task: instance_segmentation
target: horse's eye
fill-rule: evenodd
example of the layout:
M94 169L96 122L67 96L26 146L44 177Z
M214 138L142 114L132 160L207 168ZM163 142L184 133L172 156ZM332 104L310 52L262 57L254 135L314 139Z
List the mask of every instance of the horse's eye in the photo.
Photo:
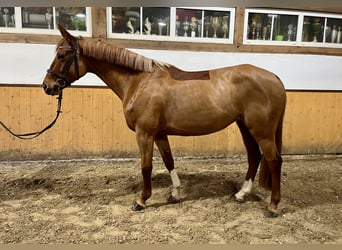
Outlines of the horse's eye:
M65 57L65 55L63 54L57 54L58 61L59 60L63 60Z

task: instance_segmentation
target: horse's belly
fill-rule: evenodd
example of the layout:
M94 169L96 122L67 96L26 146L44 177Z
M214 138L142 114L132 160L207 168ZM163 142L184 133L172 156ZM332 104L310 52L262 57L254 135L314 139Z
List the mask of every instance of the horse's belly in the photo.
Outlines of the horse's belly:
M226 127L233 122L239 117L239 113L234 102L231 100L232 90L229 84L224 81L213 80L211 81L206 81L190 82L186 84L181 84L173 87L169 94L165 105L163 109L166 123L167 131L169 134L184 135L202 135L212 133L220 130Z
M218 116L210 115L205 116L196 114L188 114L183 116L176 116L172 119L167 122L167 126L166 133L172 135L179 135L188 136L203 135L208 134L216 132L225 128L236 120L236 118L231 116L225 115Z

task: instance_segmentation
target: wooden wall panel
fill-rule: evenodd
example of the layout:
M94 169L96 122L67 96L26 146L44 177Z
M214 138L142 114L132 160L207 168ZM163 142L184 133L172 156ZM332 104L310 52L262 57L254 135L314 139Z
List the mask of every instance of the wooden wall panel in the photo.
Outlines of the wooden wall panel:
M24 132L20 130L20 109L19 105L20 93L20 89L18 88L10 88L8 89L9 97L9 118L7 122L7 126L18 133ZM19 151L20 149L20 141L12 137L10 137L10 141L8 147L10 151Z
M342 115L340 111L342 108L342 92L287 92L288 100L284 124L284 152L293 154L298 153L302 154L321 153L342 153L342 136L341 129Z
M103 151L108 148L113 148L114 144L113 145L114 139L113 128L115 127L115 123L113 117L114 103L114 99L115 97L113 92L109 90L107 91L106 91L98 90L102 92L102 124L98 125L102 127L102 151Z
M36 131L40 130L43 126L42 119L42 109L43 111L42 102L42 92L39 92L32 88L31 87L30 92L31 95L29 100L25 100L29 103L24 104L30 107L29 113L30 115L30 131ZM42 143L41 142L41 138L37 138L35 139L36 143L31 143L31 150L35 152L40 152Z
M9 125L8 123L10 119L10 111L9 113L10 107L10 99L9 92L8 88L0 88L0 101L1 105L0 112L0 119L2 122L6 122L7 127ZM5 152L9 151L10 139L11 139L9 134L1 127L0 129L0 133L1 139L0 137L1 149L4 153Z
M106 88L77 88L67 88L63 95L62 113L55 127L34 140L19 140L9 135L4 129L0 128L0 153L1 159L53 158L63 158L104 156L110 157L121 156L135 156L139 155L134 133L128 129L122 113L122 104L112 91ZM284 154L337 153L342 153L342 92L296 92L292 91L287 93L288 99L284 123ZM12 128L16 132L23 133L40 130L51 122L56 114L57 98L45 95L40 87L0 86L0 120ZM233 124L229 128L207 136L191 137L170 136L170 143L175 156L215 156L245 154L243 143L237 126ZM158 155L156 147L154 155Z
M84 147L82 139L82 125L84 124L83 109L83 97L84 99L83 89L71 89L70 88L72 97L71 101L71 105L65 105L64 109L68 110L68 106L69 107L73 108L71 109L72 117L71 115L72 125L72 145L71 150L73 151L77 151L81 152L84 151ZM68 101L64 101L64 104L68 104L68 102L69 98L65 97L63 99ZM67 93L67 91L64 92Z
M103 105L103 91L100 89L94 89L93 92L93 104L92 102L93 108L92 106L93 112L93 118L92 116L93 124L92 128L93 136L92 141L93 147L93 151L96 153L104 151L103 144L104 139L103 134L103 114L105 111Z
M62 130L60 135L62 139L62 148L59 150L64 154L68 154L68 152L71 152L75 150L73 146L73 133L74 129L73 124L74 123L73 112L75 112L73 109L72 103L73 93L74 89L70 89L70 91L64 91L63 95L62 106L62 113L60 117L61 120L56 122L61 126L61 130ZM47 97L46 95L45 98Z

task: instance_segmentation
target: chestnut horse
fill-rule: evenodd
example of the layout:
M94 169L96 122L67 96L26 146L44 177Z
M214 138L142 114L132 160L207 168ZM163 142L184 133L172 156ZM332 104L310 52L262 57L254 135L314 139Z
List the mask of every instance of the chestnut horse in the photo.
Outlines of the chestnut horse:
M245 196L251 192L259 164L261 162L259 183L262 187L271 190L271 199L268 207L269 215L277 215L280 198L282 127L286 101L286 94L283 84L275 74L260 68L250 65L242 65L198 72L185 72L171 65L147 58L126 49L120 48L97 40L73 36L61 26L58 27L63 37L58 44L56 50L56 55L43 81L43 88L48 95L57 95L65 88L88 72L92 72L98 76L113 90L123 103L123 111L128 127L136 133L136 138L141 156L141 165L143 180L143 191L133 206L133 210L137 211L145 208L146 202L150 197L152 192L151 181L153 144L156 143L166 167L170 174L173 187L169 201L175 202L180 200L179 190L180 182L174 166L174 162L167 135L193 136L209 134L223 129L235 121L241 132L248 156L248 170L240 191L234 195L238 201L243 201Z

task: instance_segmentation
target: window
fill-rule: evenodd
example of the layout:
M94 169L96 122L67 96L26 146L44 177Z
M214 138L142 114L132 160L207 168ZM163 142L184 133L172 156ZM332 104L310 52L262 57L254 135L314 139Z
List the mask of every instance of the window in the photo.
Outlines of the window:
M245 44L266 45L283 45L306 46L342 47L341 26L342 28L342 15L338 15L308 12L288 11L265 10L255 9L247 9L245 15L244 35L243 39Z
M112 25L111 32L114 33L142 35L150 35L169 36L170 34L169 30L170 30L170 8L151 7L147 8L135 7L131 8L121 7L112 8Z
M269 14L250 12L248 15L247 39L252 40L275 41L296 41L296 32L298 24L298 16L292 15Z
M233 43L235 13L235 9L231 8L209 8L203 9L197 8L153 7L111 7L107 8L108 30L109 37L116 38L130 38L135 39L158 40L183 41L193 42L197 41L204 42Z
M61 24L69 30L73 31L82 35L90 36L91 30L91 23L90 8L86 7L7 7L9 8L3 7L0 10L0 32L27 33L50 34L59 34L57 30L57 24Z
M342 36L341 38L342 32L341 28L342 26L342 16L338 18L334 16L328 17L323 15L315 14L311 14L309 15L304 15L303 22L303 35L301 41L306 44L314 43L318 45L329 46L342 46Z

